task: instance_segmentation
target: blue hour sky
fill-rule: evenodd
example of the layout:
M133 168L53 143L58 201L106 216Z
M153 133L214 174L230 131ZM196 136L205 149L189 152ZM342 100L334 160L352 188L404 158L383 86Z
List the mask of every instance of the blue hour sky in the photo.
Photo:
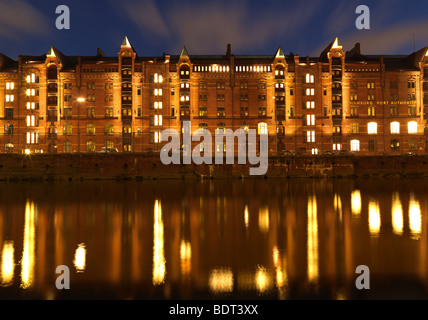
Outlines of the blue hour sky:
M141 0L0 0L0 52L16 60L19 55L43 55L52 44L67 55L95 55L98 46L109 56L116 56L125 34L140 56L161 56L164 52L178 55L185 44L190 54L225 54L227 42L232 44L232 52L236 54L274 54L279 45L287 55L289 51L304 56L317 56L338 35L346 51L350 50L356 42L361 42L362 54L409 54L413 52L415 38L416 50L428 45L428 0L369 0L365 1L347 0L208 0L173 0L167 1ZM356 6L366 4L371 10L371 30L356 30L355 21L358 16L355 12ZM71 30L57 30L55 26L57 5L68 5L71 13Z

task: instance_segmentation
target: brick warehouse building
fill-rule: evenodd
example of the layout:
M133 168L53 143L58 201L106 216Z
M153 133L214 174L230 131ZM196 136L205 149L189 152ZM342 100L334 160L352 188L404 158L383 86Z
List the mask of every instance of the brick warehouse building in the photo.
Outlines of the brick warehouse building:
M98 152L103 147L115 147L121 152L135 152L160 151L160 131L170 128L181 131L183 121L191 120L192 131L207 127L213 135L216 129L257 129L259 133L269 133L269 153L273 155L288 151L307 155L342 150L354 151L356 155L399 154L410 152L427 153L426 125L428 102L428 46L408 56L366 56L361 54L359 44L345 54L337 37L318 57L300 57L292 53L285 55L280 47L274 55L233 55L229 44L225 55L189 55L185 47L179 56L165 54L161 57L139 57L126 36L116 57L108 57L98 48L96 56L67 56L53 47L43 56L20 56L17 62L0 53L0 152L11 153L38 152Z

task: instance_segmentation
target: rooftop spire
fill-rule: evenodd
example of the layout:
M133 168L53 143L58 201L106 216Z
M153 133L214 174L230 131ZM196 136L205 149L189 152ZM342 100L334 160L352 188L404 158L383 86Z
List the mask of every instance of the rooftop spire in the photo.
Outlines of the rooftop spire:
M187 57L189 57L186 47L184 46L180 55L180 58Z
M121 46L132 47L126 35L125 37L121 45Z
M56 56L53 46L51 46L48 53L47 52L47 56L52 57L56 57Z
M336 37L333 44L332 49L337 49L342 48L342 45L338 37Z
M279 47L276 53L275 58L285 58L285 56L281 48L282 47Z

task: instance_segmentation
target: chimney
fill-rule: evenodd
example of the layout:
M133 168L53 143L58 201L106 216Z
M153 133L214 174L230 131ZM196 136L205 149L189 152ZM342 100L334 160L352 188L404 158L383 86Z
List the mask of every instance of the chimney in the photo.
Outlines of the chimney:
M227 44L227 49L226 56L230 56L231 54L231 44Z

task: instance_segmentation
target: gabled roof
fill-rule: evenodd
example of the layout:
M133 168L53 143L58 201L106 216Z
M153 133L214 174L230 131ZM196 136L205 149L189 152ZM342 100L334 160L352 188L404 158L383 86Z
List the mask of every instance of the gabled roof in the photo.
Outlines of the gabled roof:
M18 68L18 62L10 58L5 55L0 53L0 70L17 70Z

